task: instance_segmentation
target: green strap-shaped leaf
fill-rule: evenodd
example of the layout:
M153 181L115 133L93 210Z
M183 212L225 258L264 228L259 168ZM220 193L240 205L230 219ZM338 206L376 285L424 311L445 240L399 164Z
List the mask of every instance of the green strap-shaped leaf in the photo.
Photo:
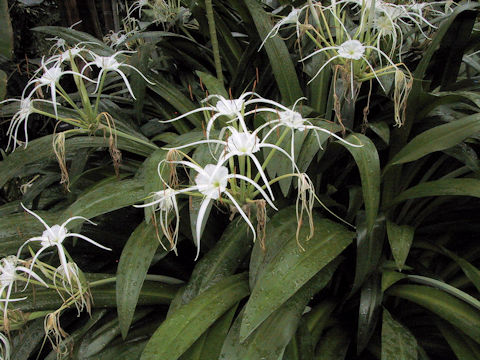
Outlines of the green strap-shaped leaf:
M278 87L284 102L288 104L292 104L303 95L290 54L283 40L280 37L276 36L265 42L264 46L267 52ZM244 0L252 17L258 32L262 40L266 37L272 27L272 23L268 14L263 9L259 1L252 0Z
M65 210L59 222L60 223L74 216L82 216L86 218L92 218L105 213L111 212L118 209L135 204L143 198L144 194L143 184L136 180L125 180L109 182L84 193L72 204Z
M474 342L470 339L466 335L459 331L454 327L447 323L439 320L435 322L435 323L453 351L458 359L465 360L478 360L480 357L480 346Z
M13 303L12 307L25 312L57 309L63 304L63 300L54 289L46 289L37 285L34 295L31 289L28 289L24 292L13 293L11 298L15 298L27 296L28 298L20 302ZM155 281L145 281L141 290L137 305L156 305L163 304L168 305L174 297L178 290L178 285L166 284ZM116 294L116 290L112 283L106 285L98 286L91 288L92 295L94 300L92 305L94 308L113 307L117 307Z
M251 231L242 218L238 218L231 222L216 245L198 262L182 295L182 303L187 303L216 283L224 278L233 274L252 247L253 241L253 236Z
M422 58L414 73L414 78L419 79L423 79L428 66L438 47L441 43L445 35L459 14L465 11L470 11L478 7L478 4L473 3L465 3L461 5L456 7L450 16L442 23L433 40L431 44L422 56Z
M245 274L239 274L224 279L210 288L187 304L183 306L176 311L162 323L152 336L141 356L141 360L150 360L165 359L174 360L179 358L206 330L210 326L222 315L239 301L249 294L248 282Z
M354 147L339 141L337 142L344 146L352 155L358 167L362 184L363 199L364 199L367 227L367 231L371 232L375 223L378 213L380 198L380 162L377 150L372 141L367 137L361 134L350 134L345 140L357 145L363 145L360 147Z
M30 164L35 164L41 162L56 161L53 147L52 145L53 135L49 135L30 141L27 148L17 148L14 152L10 154L0 162L0 187L3 187L7 181L20 174L24 171L24 167ZM76 150L84 148L91 148L108 147L108 141L102 136L77 136L65 139L65 150L67 161L76 154ZM118 137L117 143L118 149L132 152L142 156L148 156L153 150L137 143Z
M116 294L117 298L117 308L119 324L123 338L125 338L133 318L138 299L149 267L159 243L156 233L156 229L153 225L142 222L130 236L122 251L117 270Z
M162 77L159 75L154 76L155 84L148 87L161 97L168 103L174 107L179 113L179 115L186 113L199 107L189 99L180 91ZM203 118L200 114L196 113L188 116L187 118L196 128L201 128ZM181 133L185 133L189 131L189 128L184 125L182 126L184 120L180 120L173 123L174 127L178 125L177 129Z
M427 286L415 285L397 285L390 288L387 292L390 295L399 297L413 302L429 310L458 328L464 332L478 343L480 343L480 311L453 296L448 294L443 291Z
M215 77L207 73L199 71L196 71L196 73L200 79L201 82L205 85L208 90L209 94L213 94L220 95L227 99L229 98L229 96L223 84Z
M306 314L305 317L307 327L311 335L311 340L314 348L321 337L321 336L326 326L328 321L331 317L331 315L337 305L337 303L331 299L327 299L322 302L311 309L311 311Z
M380 308L383 297L383 294L381 290L381 280L378 273L373 273L367 281L363 285L361 290L359 307L358 312L357 344L357 354L360 354L368 344L372 336L378 322L380 313Z
M193 360L214 359L218 359L225 339L227 335L237 308L237 306L234 306L218 319L180 358L179 360Z
M272 313L267 318L261 325L254 330L246 340L241 341L241 327L245 320L245 312L243 311L236 320L226 340L221 353L220 359L237 360L255 360L259 359L272 360L277 360L284 350L294 335L298 327L299 322L307 304L313 295L322 289L329 281L341 261L337 258L323 269L289 299Z
M340 325L338 325L328 330L325 334L320 341L317 347L316 353L315 360L344 360L350 344L351 339L350 335L346 329Z
M441 281L427 277L423 276L415 275L407 275L408 278L414 282L418 283L432 286L452 295L477 308L478 311L480 311L480 301L468 294L464 292L453 286Z
M119 318L113 318L102 325L93 331L87 332L78 348L77 357L80 359L88 358L97 354L108 346L120 333ZM142 309L136 312L134 322L146 317L152 311L151 307L150 308Z
M95 37L90 34L76 30L71 28L67 28L59 26L40 26L32 29L32 30L36 31L61 38L67 41L67 43L73 46L81 42L85 43L88 46L94 47L97 51L100 50L106 55L111 55L115 52L111 48Z
M247 303L240 333L240 338L243 342L265 319L285 302L325 266L340 255L340 254L352 241L354 234L340 225L329 220L313 216L313 223L315 230L313 237L308 241L303 241L308 233L309 229L307 220L303 225L299 238L305 250L300 249L295 235L289 236L288 240L273 258L268 263L252 290L252 294ZM297 223L295 213L289 209L290 215L285 221L291 228L296 229ZM275 237L284 237L287 235L279 229L273 229L268 236ZM267 238L266 247L270 246Z
M288 345L285 350L282 360L313 360L314 348L311 335L309 331L305 321L300 321L297 331Z
M268 221L266 229L265 246L263 250L258 240L254 245L250 259L249 276L249 280L250 288L253 289L257 281L263 274L267 266L278 254L296 233L296 225L292 226L292 216L295 217L294 209L289 207L278 212ZM278 236L279 233L283 236Z
M13 31L8 9L8 0L0 0L0 55L5 57L11 59L13 55L14 44L13 39ZM1 95L0 100L2 100Z
M401 271L404 265L408 255L413 240L415 228L407 225L398 225L391 221L387 220L387 233L390 246L396 264L399 270Z
M382 252L385 234L385 219L383 216L378 218L370 234L367 229L364 213L360 212L357 216L356 233L356 243L357 247L356 256L355 277L350 296L354 294L361 286L370 274L374 272L377 268Z
M4 100L5 97L7 92L7 74L2 70L0 70L0 101Z
M480 131L480 114L474 114L461 119L453 121L449 123L436 126L418 135L402 148L392 159L387 166L396 165L413 161L433 152L447 149L454 146L463 141L470 136Z
M384 292L391 286L397 282L407 277L407 275L396 271L390 271L386 270L382 272L382 289L381 287L382 292Z
M34 352L37 347L45 336L44 329L44 319L37 319L33 321L28 323L17 336L14 337L11 345L13 349L10 360L21 360L28 359Z
M381 339L381 360L417 360L418 356L417 349L417 342L414 336L403 326L392 318L389 312L385 309L383 309L383 317Z
M442 247L442 251L459 265L465 274L471 281L478 291L480 291L480 270L469 262L463 258L458 256L454 253Z
M480 197L480 180L469 178L458 178L454 179L444 179L428 182L421 183L406 190L393 199L393 204L401 202L405 200L431 196L467 196Z

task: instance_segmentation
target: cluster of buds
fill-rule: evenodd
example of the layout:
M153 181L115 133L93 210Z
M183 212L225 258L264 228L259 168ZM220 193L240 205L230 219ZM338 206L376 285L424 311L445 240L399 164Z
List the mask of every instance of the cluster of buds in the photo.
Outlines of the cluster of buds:
M237 99L227 99L219 95L212 95L203 100L206 105L165 122L173 122L197 112L204 112L207 116L206 139L167 149L177 157L169 156L158 164L158 173L165 187L152 194L141 207L151 207L160 213L161 225L164 234L170 242L170 249L175 249L179 226L177 197L181 195L195 196L201 198L196 221L194 237L197 248L197 259L200 252L200 239L209 206L213 200L226 204L243 218L252 231L254 242L257 236L256 230L249 215L251 206L257 208L258 200L263 201L276 211L273 184L289 177L299 178L297 209L298 223L302 223L303 213L309 214L310 224L315 195L313 184L306 174L301 172L296 163L295 154L295 132L313 132L321 148L319 133L325 133L351 146L359 146L347 142L337 135L323 127L315 125L310 120L303 117L295 108L301 99L297 101L291 109L277 102L264 98L254 92L247 92ZM269 179L266 170L275 153L280 153L291 166L291 172ZM194 173L193 182L183 186L164 179L165 171L176 172L178 165ZM182 150L195 148L204 144L209 147L211 158L207 164L202 166ZM271 118L251 131L248 127L247 116L262 113ZM216 121L224 120L225 125L220 129L218 138L212 138L213 129ZM173 214L177 219L173 231L169 225L172 219L168 214ZM290 149L282 148L284 141L290 144ZM250 105L256 105L255 109L247 110ZM174 179L179 179L175 173ZM262 212L260 218L265 218ZM289 135L291 140L287 141Z

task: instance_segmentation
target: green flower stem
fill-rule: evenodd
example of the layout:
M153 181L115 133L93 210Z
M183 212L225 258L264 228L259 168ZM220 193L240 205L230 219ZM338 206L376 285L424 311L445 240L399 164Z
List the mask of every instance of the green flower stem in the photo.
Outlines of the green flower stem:
M84 117L87 118L87 116L75 103L61 86L60 84L57 84L56 88L58 93L63 98L79 113L83 115L82 118Z
M104 71L101 77L99 86L97 90L97 95L95 103L94 114L96 117L98 113L99 101L100 103L100 98L103 88L106 77L106 75L108 71Z
M245 176L245 156L238 156L240 174ZM240 189L241 189L242 198L245 198L246 194L247 187L245 181L241 181Z
M309 7L312 14L312 16L315 22L317 27L320 28L321 28L321 24L317 13L314 8L312 0L308 0Z
M34 113L55 119L72 125L81 127L82 123L79 121L71 121L75 119L72 119L65 118L58 116L59 117L55 117L55 115L38 109L34 109Z
M276 149L272 149L265 160L262 165L262 170L264 170L273 157L276 151ZM290 131L290 129L288 128L286 128L279 138L275 144L276 146L280 146L286 136ZM258 182L258 181L260 178L260 173L257 173L256 178L255 176L254 182ZM294 136L293 133L292 136Z
M234 178L230 178L232 179L229 179L230 185L233 192L237 192L238 190L236 183ZM233 173L235 172L235 166L234 159L232 158L230 158L229 161L230 172Z
M376 71L377 77L391 74L395 74L395 71L386 71L390 68L394 68L393 66L389 66L389 67L381 69L378 71ZM372 73L371 75L367 75L358 79L359 82L362 82L374 79L376 78L374 74Z
M272 180L267 184L271 185L284 179L291 177L298 177L299 175L295 173L288 173L290 174L285 174L275 178L275 179ZM260 193L259 190L257 190L251 194L251 198L253 199ZM263 189L266 189L266 185L264 185L260 187Z
M328 22L326 18L325 17L323 10L322 12L320 12L321 15L325 25L326 25L326 29L330 40L331 44L333 44L335 43L333 39L333 37L330 31L330 27L328 26Z
M88 109L89 115L90 120L94 121L95 119L95 114L93 114L92 110L92 106L90 100L88 91L87 91L84 83L82 78L74 75L74 80L76 84L78 90L80 94L81 99L84 109ZM75 59L71 59L71 66L73 71L77 73L80 73L76 64L74 60Z
M212 47L214 58L215 67L218 80L223 84L224 82L221 63L220 57L219 46L216 32L215 23L212 0L205 0L206 14L209 27L210 36Z

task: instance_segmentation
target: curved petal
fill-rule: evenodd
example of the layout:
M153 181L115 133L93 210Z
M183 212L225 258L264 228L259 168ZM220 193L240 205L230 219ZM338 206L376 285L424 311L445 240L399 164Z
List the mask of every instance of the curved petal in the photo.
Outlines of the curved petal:
M97 225L94 222L84 217L80 216L75 216L70 218L61 225L62 228L66 228L65 227L69 222L74 220L79 219L86 221L93 225Z
M242 217L248 225L252 230L254 237L253 241L255 242L256 238L256 232L254 227L253 226L253 225L249 219L240 206L231 194L227 191L224 192L227 196L233 203L236 208L239 212Z
M70 237L77 237L86 241L92 244L105 250L111 251L113 249L104 246L83 235L82 234L74 233L68 233L65 237L65 238Z
M204 111L214 111L215 109L216 108L209 106L211 107L204 107L198 108L194 110L190 111L175 118L168 120L164 120L158 121L162 123L167 123L179 120L180 119L188 116L192 114Z
M51 231L51 229L42 218L32 211L28 209L21 203L22 208L27 212L32 215L43 224L46 229Z
M263 172L262 166L259 162L257 158L253 155L249 155L249 156L252 160L257 168L257 170L259 173L270 195L272 200L275 200L274 197L272 190L269 184L268 178L266 176L264 170Z
M227 176L227 179L234 178L234 179L238 178L239 179L244 180L253 185L260 193L273 209L278 210L263 189L256 183L251 179L245 176L237 174L231 174Z
M208 206L211 200L211 198L207 197L205 197L200 206L197 218L196 225L197 252L196 254L195 261L198 259L200 251L200 246L201 228L203 220L203 218L205 215Z

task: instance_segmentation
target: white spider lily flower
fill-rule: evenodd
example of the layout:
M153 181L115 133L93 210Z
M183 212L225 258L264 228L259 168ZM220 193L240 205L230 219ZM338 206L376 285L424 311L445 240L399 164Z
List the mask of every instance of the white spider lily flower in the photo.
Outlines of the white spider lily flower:
M55 52L59 50L64 51L67 45L66 40L62 38L56 36L51 38L46 38L46 40L53 41L55 42L50 49L50 51L51 53L53 48L53 52Z
M129 82L124 72L119 68L124 67L132 69L138 73L146 82L153 85L154 83L148 80L138 69L131 65L120 62L116 59L117 55L128 53L132 53L132 51L119 51L110 56L101 56L96 54L92 52L91 53L94 58L94 60L86 64L83 69L82 74L88 66L94 65L100 69L98 76L99 80L103 73L107 73L109 71L113 71L119 74L123 80L131 96L135 99L137 98L134 95ZM100 82L100 80L97 82L97 86L94 92L97 92Z
M286 156L292 164L292 169L299 171L293 159L285 150L278 146L259 139L258 133L262 128L258 129L254 132L240 132L232 127L225 127L223 131L229 131L230 133L226 141L220 140L210 140L212 139L202 140L174 148L178 150L196 145L205 144L210 144L214 143L225 147L225 152L218 161L221 165L225 163L234 156L248 156L253 161L272 200L274 200L274 196L267 177L259 160L254 154L258 152L262 148L269 148L277 150Z
M48 65L43 57L41 66L39 70L43 70L43 74L39 78L35 78L29 81L26 86L21 97L25 99L25 94L30 85L34 85L33 89L32 89L27 97L32 97L35 92L39 89L45 86L50 88L52 103L54 107L55 117L58 118L56 97L57 85L63 75L69 74L80 77L89 81L96 82L80 73L70 70L62 70L59 63L57 63L50 67L45 66Z
M354 71L353 62L356 61L361 60L365 61L367 65L370 69L384 91L387 91L378 77L377 73L365 54L367 48L377 53L380 58L384 57L393 68L397 69L398 67L383 51L376 47L362 44L360 41L350 39L337 46L329 46L315 51L300 60L302 62L312 57L325 51L329 51L333 50L337 53L326 61L308 83L311 83L322 71L328 64L337 59L344 59L349 60L350 64L351 85L352 91L352 98L354 95Z
M110 31L107 35L105 35L103 39L105 43L111 47L112 48L116 48L125 43L130 36L139 32L135 29L134 29L130 31L121 30L117 32ZM128 44L127 47L128 49Z
M18 301L26 299L26 297L13 299L10 299L12 289L16 281L19 280L27 282L28 280L23 276L18 273L22 272L28 276L28 278L32 277L41 283L45 286L48 285L36 274L32 270L17 264L21 261L17 256L11 255L0 260L0 302L4 302L6 304L3 306L4 316L5 320L7 316L7 311L8 303L12 301Z
M299 19L303 10L307 7L305 6L301 8L293 8L288 15L278 22L277 22L266 36L259 48L259 50L262 48L267 40L276 36L282 26L296 24L296 29L297 37L300 38L300 31L299 27L300 21Z
M224 166L219 166L211 164L207 164L203 170L196 175L195 180L198 191L202 193L206 198L216 200L220 197L222 193L226 190L228 182L228 169Z
M299 171L295 164L295 156L294 152L295 146L295 138L294 134L295 130L302 131L309 130L313 130L320 148L322 147L318 132L322 132L334 137L339 140L351 146L357 147L361 147L362 145L351 144L332 132L321 127L313 125L309 120L304 118L300 113L287 107L279 103L271 101L275 106L282 110L264 108L263 111L267 111L275 114L279 117L263 124L254 131L257 133L266 128L271 126L270 130L263 136L262 144L265 144L270 135L274 133L277 128L282 127L291 128L291 146L289 158L292 163L292 171ZM293 106L294 109L299 101L306 99L304 97L297 99ZM282 152L286 152L284 150L280 148Z
M39 220L45 228L41 236L37 237L33 237L26 241L18 250L17 256L19 256L24 246L32 242L40 242L41 248L36 253L31 264L31 268L33 268L35 262L43 251L51 247L56 247L59 255L60 263L66 268L67 264L67 260L64 248L63 247L63 241L69 237L77 237L105 250L112 250L81 234L68 232L66 225L73 220L80 219L95 225L93 222L81 216L75 216L70 218L60 225L48 226L43 219L32 211L28 209L22 204L21 204L24 210ZM67 279L70 281L69 274L70 273L66 272Z
M248 177L237 174L229 174L227 168L220 163L216 164L208 164L203 168L193 162L185 161L168 161L168 163L185 166L192 169L198 173L195 178L195 185L181 190L177 190L176 194L193 191L198 191L205 196L200 205L196 225L197 252L195 260L198 259L200 248L201 226L210 201L220 199L222 194L225 194L227 198L231 201L242 217L251 229L253 233L255 242L256 236L256 231L248 217L245 213L240 205L227 188L229 179L237 179L245 181L254 186L269 204L272 208L277 209L271 200L261 187Z
M67 49L66 50L54 55L47 59L44 63L44 65L47 65L52 63L57 67L68 61L71 61L78 57L84 62L86 63L87 62L85 58L80 53L88 51L84 48L77 45L77 46Z
M13 139L13 150L17 149L16 148L17 144L22 144L22 142L18 140L18 130L23 122L24 128L24 133L25 139L24 143L26 148L28 141L28 133L27 129L28 121L30 115L35 112L34 102L41 102L46 103L53 104L53 101L37 99L32 99L29 97L26 98L16 99L8 99L0 102L0 104L12 101L19 102L19 110L15 113L10 121L10 124L6 134L10 137L6 148L10 148L10 143Z
M173 250L176 251L176 245L178 240L180 220L178 204L177 205L176 197L177 191L167 186L164 190L158 191L152 194L153 200L141 205L133 205L138 208L152 206L154 211L159 211L160 225L163 233L170 243L170 249L167 249L160 239L160 242L165 251ZM171 229L170 224L169 215L173 210L175 217L175 225ZM158 168L159 175L161 179L160 168L163 162L160 162Z
M0 359L3 360L10 360L11 357L10 356L11 352L10 345L8 338L2 333L0 333Z
M210 133L214 124L215 120L221 116L225 116L229 118L229 123L238 120L240 126L243 132L248 132L248 130L243 117L254 112L261 112L265 110L262 108L245 113L245 108L251 104L266 103L266 104L271 103L271 101L263 98L255 92L246 92L236 99L227 99L220 95L214 94L209 96L201 101L204 103L213 99L217 99L216 105L210 105L201 107L181 115L173 119L160 122L167 123L175 121L195 113L206 111L210 111L214 113L207 122L206 133L207 140L209 139ZM246 98L251 96L251 99L246 100ZM220 135L224 135L222 131Z
M145 6L149 6L149 0L136 0L138 1L134 1L127 11L127 17L131 17L131 14L137 10L138 10L139 14L139 17L141 17L142 8Z
M356 40L348 40L341 44L338 48L338 55L343 58L348 59L357 60L361 59L364 55L365 51L365 48L360 41Z

